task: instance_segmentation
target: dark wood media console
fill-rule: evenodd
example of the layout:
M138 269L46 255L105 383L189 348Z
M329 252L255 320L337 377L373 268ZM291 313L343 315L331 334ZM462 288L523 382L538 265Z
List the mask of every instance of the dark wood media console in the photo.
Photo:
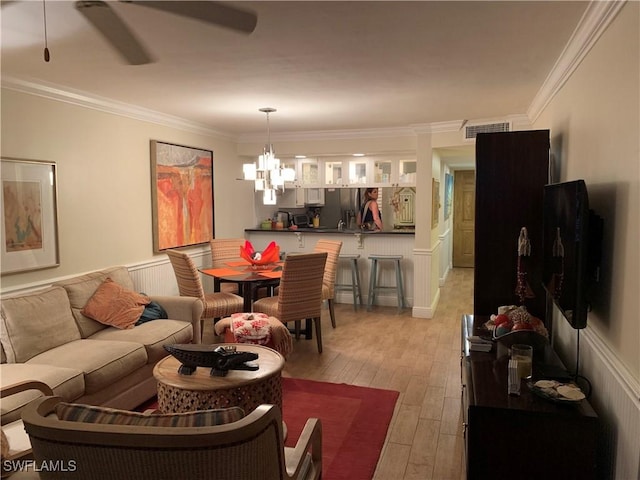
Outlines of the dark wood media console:
M462 315L462 350L461 363L463 426L464 432L467 479L537 479L554 478L587 480L597 478L596 455L598 428L598 417L586 399L574 404L559 404L544 399L530 391L525 381L521 381L521 396L509 396L507 378L508 355L497 354L495 345L490 353L470 351L467 336L472 335L488 336L489 332L483 325L489 318L482 316ZM543 355L534 354L533 376L535 381L544 367L564 368L554 351L548 346Z

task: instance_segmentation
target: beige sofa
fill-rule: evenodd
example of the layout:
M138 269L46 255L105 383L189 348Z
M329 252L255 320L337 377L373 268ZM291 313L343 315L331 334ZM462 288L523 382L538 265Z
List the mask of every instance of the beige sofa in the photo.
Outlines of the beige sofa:
M169 318L149 321L129 329L120 329L105 325L82 315L81 310L107 277L129 290L136 290L126 267L113 267L58 282L45 289L2 299L0 340L1 346L0 382L3 387L27 380L41 381L50 386L54 393L68 401L126 409L133 409L156 394L156 384L151 371L157 361L168 354L164 348L164 344L197 342L201 338L200 321L203 306L199 299L191 297L167 296L150 298L165 309ZM23 406L41 394L31 391L4 398L1 405L2 424L17 420Z

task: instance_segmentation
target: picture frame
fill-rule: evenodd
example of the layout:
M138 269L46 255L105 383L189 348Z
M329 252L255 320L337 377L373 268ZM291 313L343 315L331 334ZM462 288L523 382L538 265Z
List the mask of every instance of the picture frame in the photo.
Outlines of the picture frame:
M60 266L58 237L57 198L57 165L53 162L2 157L1 162L2 195L1 199L0 258L0 272L2 276Z
M152 213L153 233L153 247L155 254L165 250L200 245L208 242L215 236L214 227L213 156L213 151L197 148L152 140L150 144L151 160Z
M440 186L440 182L435 179L432 179L432 212L431 227L434 228L438 226L439 218L440 198L439 191Z
M444 219L446 220L450 217L452 209L453 182L453 178L454 178L452 174L446 173L445 176L444 206Z

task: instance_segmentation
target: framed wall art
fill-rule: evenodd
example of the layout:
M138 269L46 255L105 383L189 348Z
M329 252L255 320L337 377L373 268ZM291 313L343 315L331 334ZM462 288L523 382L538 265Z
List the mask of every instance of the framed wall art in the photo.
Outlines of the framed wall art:
M449 218L452 210L452 205L453 183L453 178L454 178L452 174L446 173L445 176L444 206L444 218L445 220Z
M151 147L152 204L154 253L168 249L191 246L208 243L214 236L213 185L213 155L212 151L151 140Z
M2 157L1 162L2 194L0 239L1 247L0 258L1 274L5 275L59 266L59 255L57 223L57 189L56 164L51 162L6 158Z

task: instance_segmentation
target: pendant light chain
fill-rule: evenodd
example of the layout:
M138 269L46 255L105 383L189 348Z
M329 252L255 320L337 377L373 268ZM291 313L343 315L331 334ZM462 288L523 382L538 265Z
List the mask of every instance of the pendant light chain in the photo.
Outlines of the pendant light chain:
M275 155L274 154L270 136L270 113L272 113L278 111L274 108L268 107L264 107L266 108L261 108L258 110L266 114L267 118L267 125L268 143L267 147L268 147L268 152L273 156ZM265 149L265 153L267 153L267 149L266 147Z
M270 117L269 113L271 113L267 111L266 113L267 119L267 127L268 139L268 143L269 153L273 155L273 151L272 146L270 135Z
M45 43L44 54L44 58L45 62L49 62L50 60L50 53L48 47L47 23L46 12L46 0L43 0L43 10L44 32L44 39Z

